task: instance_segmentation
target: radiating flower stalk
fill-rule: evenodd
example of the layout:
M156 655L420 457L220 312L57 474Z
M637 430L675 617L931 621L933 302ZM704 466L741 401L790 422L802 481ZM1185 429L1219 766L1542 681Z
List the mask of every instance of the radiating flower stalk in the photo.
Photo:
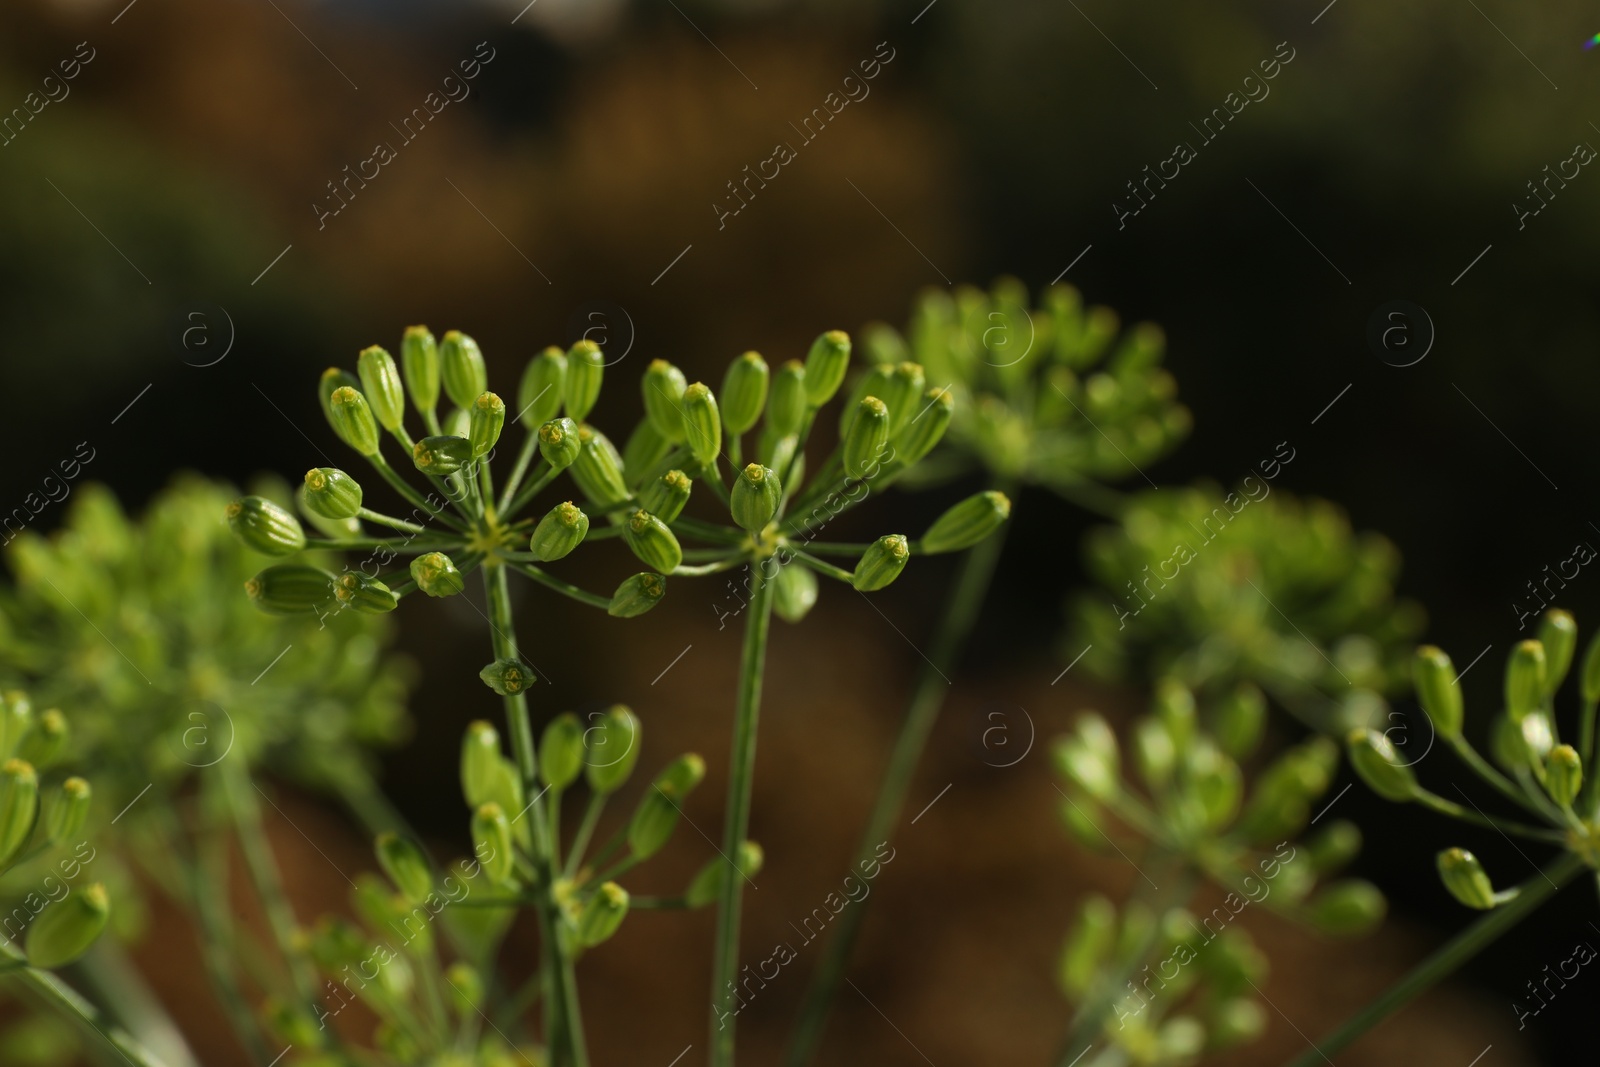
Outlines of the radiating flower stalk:
M1555 700L1574 663L1579 638L1576 623L1568 612L1555 608L1542 615L1537 638L1515 645L1505 668L1501 710L1489 725L1489 759L1485 758L1466 736L1465 704L1458 673L1449 655L1430 645L1416 650L1413 676L1416 695L1437 738L1483 783L1521 811L1514 817L1489 814L1463 793L1466 805L1435 793L1420 783L1416 770L1398 756L1388 738L1372 728L1352 730L1346 740L1350 763L1369 788L1388 801L1417 804L1464 823L1561 849L1559 856L1523 884L1499 890L1476 856L1459 846L1441 851L1435 859L1443 887L1460 904L1486 913L1361 1011L1293 1064L1303 1067L1333 1055L1486 948L1585 870L1600 871L1600 795L1595 776L1584 777L1597 758L1596 720L1600 702L1600 635L1591 641L1577 672L1578 710L1565 726L1573 740L1564 743Z
M645 614L664 597L668 579L741 571L748 596L721 859L694 896L703 898L714 876L719 913L713 961L713 1007L724 1008L732 999L744 881L730 857L749 857L747 834L760 697L770 614L798 621L816 601L819 574L868 593L892 583L913 556L958 551L989 537L1008 516L1009 500L984 492L957 504L916 540L896 533L854 546L816 540L832 519L911 470L937 445L954 415L954 398L907 362L894 380L856 391L844 408L837 447L806 477L806 447L819 410L837 394L849 370L851 339L837 330L820 335L805 357L772 371L757 353L745 353L729 366L719 394L660 359L649 364L640 381L645 414L620 452L589 419L600 395L606 360L591 341L535 355L523 373L514 410L489 390L483 356L473 339L453 330L437 342L424 327L411 327L403 337L399 364L377 345L361 352L357 375L330 368L319 391L330 426L414 509L404 518L372 509L356 477L333 467L307 471L300 511L322 536L308 536L294 513L261 498L245 497L227 510L234 533L256 550L288 558L304 551L369 552L368 560L336 572L290 560L265 569L247 583L247 593L263 611L288 614L387 613L409 594L458 595L472 571L483 572L494 656L479 678L503 698L517 794L503 796L498 816L510 819L520 902L531 906L540 920L543 1037L554 1064L586 1063L573 962L586 937L619 923L628 897L608 881L581 880L583 850L561 858L556 789L541 759L558 737L536 746L526 698L535 673L518 649L508 585L512 572L579 602L624 618ZM548 569L587 542L617 538L646 569L624 579L609 596L584 589ZM498 490L490 462L508 421L522 427L523 439L510 474ZM732 1064L735 1028L719 1011L712 1019L711 1062ZM385 433L401 448L429 489L404 479L383 455ZM504 839L497 817L469 793L476 837ZM695 486L731 524L686 513ZM572 500L533 504L564 472L571 479ZM673 802L687 787L658 779L652 795ZM414 439L405 426L408 400L426 432ZM855 558L851 570L828 563L828 554ZM455 410L438 411L441 384ZM411 557L403 569L386 569L399 557Z

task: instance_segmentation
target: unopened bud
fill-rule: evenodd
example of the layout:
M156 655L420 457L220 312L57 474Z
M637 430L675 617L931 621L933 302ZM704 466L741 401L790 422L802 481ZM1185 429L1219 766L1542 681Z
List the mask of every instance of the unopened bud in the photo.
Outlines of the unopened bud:
M750 463L739 473L730 492L730 512L736 523L749 533L758 534L773 520L782 496L782 488L778 477L772 469L757 463Z
M363 504L363 492L358 482L344 471L329 467L308 469L304 477L305 505L316 513L328 519L341 520L357 516Z
M894 441L897 459L909 466L919 462L940 442L953 416L954 398L947 388L933 388L926 391L919 400L917 410L898 431Z
M414 558L409 565L409 571L419 590L431 597L445 597L458 594L464 589L465 577L450 558L442 552L429 552Z
M30 763L38 770L48 770L65 754L69 738L69 730L66 718L60 710L52 708L39 715L30 728L23 736L16 752L17 757Z
M399 428L403 420L405 399L399 371L392 357L382 347L374 345L363 350L358 357L358 371L362 390L379 424L390 431Z
M510 823L503 808L497 803L489 802L478 806L470 822L475 855L493 882L499 885L508 885L513 879L515 864Z
M484 392L475 399L470 409L468 435L472 458L476 459L488 453L498 441L506 418L506 410L502 399L494 392Z
M337 435L349 446L363 455L371 456L379 452L379 439L377 422L365 397L356 389L349 386L340 386L331 393L328 403L330 420Z
M334 598L334 577L322 569L303 565L286 564L267 568L245 583L246 592L258 608L271 614L291 615L313 612Z
M997 530L1009 517L1011 503L1004 493L992 490L973 495L951 507L930 526L919 542L921 552L935 554L962 550L976 544Z
M1458 737L1461 733L1464 715L1462 694L1457 673L1449 656L1436 646L1425 646L1418 649L1413 660L1413 678L1418 698L1434 729L1441 736L1448 738Z
M766 418L766 426L777 439L798 433L804 421L807 407L806 372L800 361L790 360L779 367L771 382Z
M1418 786L1411 768L1402 764L1391 742L1383 734L1371 729L1356 728L1347 735L1347 752L1352 766L1367 785L1385 799L1396 802L1409 802L1418 795Z
M579 915L576 932L578 943L585 947L592 947L604 942L614 934L625 917L629 906L629 893L616 883L608 881L600 886L585 904Z
M835 330L821 334L813 343L805 359L805 388L808 405L813 408L821 407L837 392L847 373L851 351L851 340L846 332Z
M1583 781L1583 770L1581 757L1571 745L1561 744L1551 750L1546 761L1545 787L1551 798L1558 806L1569 807L1577 797Z
M500 696L510 696L522 693L536 680L533 674L523 663L515 659L499 659L483 667L479 674L480 679Z
M540 521L531 535L529 550L539 561L548 562L563 558L575 549L584 539L590 527L588 516L570 500L554 506Z
M557 416L563 401L563 385L567 365L565 356L559 348L549 347L529 361L521 380L518 392L518 418L527 429L536 429Z
M678 518L690 498L693 482L683 471L674 469L658 478L650 479L640 488L639 495L641 507L669 524Z
M722 878L729 867L729 862L719 856L708 861L692 879L684 894L685 903L690 908L698 908L709 904L717 898ZM742 842L737 852L737 877L753 879L762 867L764 860L763 851L758 843L749 840Z
M846 474L853 478L866 479L876 474L887 457L890 416L887 405L877 397L869 396L861 401L842 442L841 457Z
M657 359L650 362L641 380L641 390L645 414L650 423L665 440L675 442L684 439L684 426L681 404L687 381L682 371L666 360Z
M1542 703L1546 691L1547 669L1547 654L1541 642L1534 640L1525 640L1516 645L1508 662L1505 675L1505 699L1507 712L1518 721Z
M492 799L499 782L501 754L498 734L493 725L486 721L479 720L470 724L464 733L460 759L460 781L465 800L471 807L477 807Z
M625 528L624 537L636 557L649 566L664 574L670 573L682 563L682 550L677 539L668 526L657 517L641 509L634 512Z
M412 457L416 469L426 474L442 476L454 473L471 462L473 445L467 438L450 434L425 437L414 443Z
M584 751L584 730L577 716L569 711L553 718L542 733L538 754L540 777L550 789L560 792L577 779L583 767Z
M336 580L334 587L335 596L342 605L348 606L363 614L383 614L394 610L398 605L399 599L386 584L359 571L347 571Z
M760 355L753 351L748 351L731 362L722 382L721 395L721 413L725 427L730 434L737 436L749 431L760 418L766 402L769 384L769 368Z
M628 493L624 479L621 458L608 438L601 432L586 424L579 427L578 436L581 446L569 469L573 480L591 501L603 510L613 507L627 498Z
M563 417L549 420L540 425L538 432L539 448L542 457L555 470L565 469L575 461L582 447L582 442L578 425L570 418Z
M48 803L43 821L47 837L52 843L61 844L77 836L85 825L91 804L92 790L88 782L80 777L71 777L66 780Z
M604 358L598 345L586 338L575 343L567 352L567 366L563 384L563 393L566 415L573 419L581 422L593 408L600 394L604 371Z
M778 616L787 622L796 623L805 617L815 604L818 596L818 582L815 573L803 565L791 564L781 567L775 581L773 609Z
M1441 880L1448 892L1461 904L1477 910L1488 910L1497 905L1496 895L1490 880L1476 856L1469 851L1459 848L1449 848L1438 853L1436 859L1437 869Z
M487 386L487 373L482 352L474 339L457 330L450 330L442 338L439 351L444 389L451 400L459 409L467 410Z
M32 831L38 807L39 792L37 775L33 765L21 759L13 758L0 765L0 869L4 869L21 851Z
M110 913L109 897L103 883L93 883L68 895L45 910L30 926L25 938L25 953L30 967L45 970L59 968L79 958L91 947L105 929Z
M409 903L413 905L422 904L433 890L433 878L429 862L421 847L409 839L392 832L378 834L375 844L375 850L379 865Z
M859 561L853 573L852 583L859 592L871 592L884 588L893 582L904 569L910 557L909 545L904 535L885 535L870 545Z
M409 326L404 332L401 344L401 359L405 382L415 409L424 416L436 409L440 386L440 363L436 341L426 326Z
M1564 680L1572 663L1576 647L1577 631L1575 620L1568 611L1553 609L1544 614L1541 620L1538 637L1545 650L1547 659L1544 695L1546 699L1552 696Z
M607 610L611 616L625 618L635 617L649 611L664 597L666 585L664 579L657 574L642 572L625 579L613 594Z
M1358 936L1367 932L1381 922L1386 910L1386 902L1381 892L1372 883L1362 880L1350 879L1332 883L1316 894L1308 904L1311 921L1323 932L1337 936Z
M721 451L721 417L716 399L709 387L699 381L684 389L680 411L683 439L697 460L706 465L714 463Z
M640 801L628 825L627 837L630 850L636 858L643 860L657 852L666 844L677 824L680 814L680 804L704 777L704 762L697 754L687 754L678 758L660 773Z
M306 544L305 535L300 523L293 514L260 496L248 496L227 505L225 515L231 530L239 540L254 551L273 556L287 556L302 550Z
M614 705L596 717L591 717L591 725L582 735L585 776L591 789L602 795L613 793L627 781L639 756L642 726L631 710L622 705Z

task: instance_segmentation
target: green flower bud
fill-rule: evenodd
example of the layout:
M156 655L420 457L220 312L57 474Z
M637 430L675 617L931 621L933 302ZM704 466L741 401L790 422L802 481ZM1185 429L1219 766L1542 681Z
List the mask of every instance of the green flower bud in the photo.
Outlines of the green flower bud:
M260 609L270 614L290 615L314 612L334 598L334 576L321 569L303 565L279 565L267 568L245 583L246 593Z
M518 418L527 429L536 429L557 416L563 401L563 386L567 365L566 356L553 345L531 359L524 372L518 391Z
M774 471L755 462L744 467L735 481L730 493L730 513L740 527L753 534L759 534L771 522L777 511L782 495L782 486Z
M1282 754L1259 775L1249 804L1238 825L1240 836L1253 843L1274 843L1292 836L1306 824L1310 816L1309 804L1328 789L1338 758L1337 748L1327 738L1317 737Z
M1449 848L1438 853L1436 859L1439 876L1447 891L1461 904L1477 910L1489 910L1497 905L1496 896L1491 882L1478 859L1469 851L1459 848Z
M469 409L475 400L487 388L487 374L483 356L476 340L457 330L450 330L443 336L439 351L444 389L451 400L458 408Z
M499 804L491 802L480 805L471 819L471 833L476 857L495 884L505 886L513 881L515 861L510 823L505 812Z
M709 904L718 897L722 875L730 865L720 855L707 862L693 878L684 893L685 902L689 908L698 908ZM764 861L763 851L758 843L746 840L738 847L736 860L738 875L751 880L760 870Z
M748 351L730 363L724 377L721 390L723 423L729 433L738 436L750 430L759 419L766 402L769 383L769 368L758 352Z
M12 755L31 727L33 716L31 702L24 692L12 690L0 695L0 760Z
M1561 744L1551 750L1546 761L1546 773L1544 785L1552 800L1559 806L1570 806L1576 799L1583 780L1582 758L1571 745Z
M413 906L423 903L433 890L433 878L429 862L426 855L418 844L393 832L385 832L378 835L375 842L376 855L380 866L406 900Z
M1009 517L1011 502L1003 493L991 490L974 494L950 508L934 522L920 540L919 547L923 553L932 554L957 551L970 547L992 534Z
M1418 786L1411 768L1402 764L1398 754L1386 736L1372 729L1355 728L1347 736L1347 753L1352 766L1369 788L1382 797L1393 802L1409 802L1418 795Z
M1555 733L1552 721L1548 714L1540 709L1528 713L1519 724L1524 746L1530 757L1531 762L1542 766L1555 744Z
M1381 922L1386 911L1386 900L1376 886L1364 880L1350 879L1333 883L1321 890L1309 903L1309 916L1313 924L1323 932L1335 936L1359 936L1369 931Z
M1189 794L1198 805L1207 830L1217 831L1229 824L1237 814L1242 794L1242 776L1237 764L1219 750L1209 738L1199 736L1185 750L1186 778Z
M903 570L910 556L910 549L906 538L901 535L884 535L871 545L858 562L853 574L853 585L860 592L871 592L884 588L893 582Z
M715 462L721 451L721 424L718 404L710 389L703 383L697 382L685 388L681 408L683 438L693 455L703 464L709 465Z
M778 438L794 435L798 433L804 421L807 408L806 373L803 365L798 360L790 360L780 366L771 383L769 401L766 414L766 426Z
M673 450L673 444L662 436L654 424L648 418L640 420L630 435L623 449L623 466L625 471L633 472L641 477L655 471Z
M572 419L563 417L549 420L540 425L538 432L539 448L542 458L556 470L563 470L577 459L583 443L578 425Z
M1581 684L1581 691L1583 702L1592 704L1600 701L1600 631L1597 631L1595 638L1591 642L1586 653L1582 671Z
M523 692L536 680L532 672L520 661L510 658L497 660L485 666L479 673L480 679L500 696L510 696Z
M1508 662L1505 677L1505 693L1506 709L1513 718L1519 720L1541 704L1546 690L1547 670L1547 659L1545 647L1537 640L1525 640L1516 645Z
M362 506L363 492L358 482L342 470L329 467L308 469L304 479L305 503L308 508L327 519L340 520L357 516Z
M582 447L570 468L571 476L588 498L602 510L609 510L628 498L621 459L607 436L585 423L579 428L578 435Z
M1546 652L1547 666L1544 696L1547 699L1554 694L1564 680L1573 660L1577 639L1577 628L1574 618L1569 612L1554 608L1542 616L1538 638Z
M1246 757L1255 751L1260 742L1266 722L1267 704L1261 690L1247 681L1239 685L1231 692L1220 699L1214 713L1211 732L1223 750L1236 759Z
M1423 646L1417 650L1413 663L1413 679L1418 698L1435 731L1446 739L1460 736L1464 717L1463 700L1457 673L1449 656L1436 646Z
M441 476L454 473L471 462L473 458L473 445L467 438L449 434L424 437L413 445L413 461L416 469L424 473Z
M1137 721L1134 727L1132 741L1134 760L1142 778L1153 791L1164 790L1171 781L1176 765L1176 750L1165 724L1155 717L1145 717Z
M673 761L657 777L640 801L627 829L627 837L630 850L637 859L643 860L660 850L668 841L678 822L681 802L704 778L704 762L697 754L686 754Z
M13 758L0 765L0 870L4 869L21 851L32 831L38 806L38 780L34 766L21 759Z
M615 591L608 607L608 615L621 618L629 618L644 614L652 608L664 597L666 584L659 575L643 572L625 579Z
M1115 940L1117 920L1115 907L1109 899L1099 894L1091 894L1084 901L1062 949L1057 972L1063 992L1074 1000L1086 992L1109 958Z
M398 368L389 353L381 347L374 345L363 350L358 357L358 370L362 390L379 424L390 431L400 428L404 415L404 393Z
M583 734L585 776L590 787L596 793L608 795L621 788L630 776L640 752L641 724L629 708L619 704L609 708L598 716L591 716L592 724Z
M891 368L886 389L882 398L888 407L891 415L891 436L898 434L922 409L923 404L920 400L926 388L925 374L922 365L905 360Z
M560 792L577 779L583 767L584 753L584 730L577 716L567 711L551 720L543 732L538 753L540 777L551 789Z
M808 405L813 408L821 407L837 392L847 373L851 351L851 342L847 333L835 330L823 333L813 342L805 361L805 389Z
M589 414L597 400L601 389L605 363L600 348L594 342L584 339L575 343L567 352L567 367L563 385L566 414L573 419L581 422Z
M86 822L91 803L92 789L85 779L76 776L67 779L48 802L43 822L48 840L57 844L66 842L80 834Z
M649 480L640 488L639 497L642 508L669 524L678 518L691 496L692 480L680 470L673 469L659 478Z
M1161 1024L1157 1034L1157 1043L1161 1062L1188 1063L1195 1061L1205 1049L1206 1034L1203 1025L1191 1016L1177 1014Z
M342 605L352 607L362 614L382 614L394 610L398 605L399 599L386 584L359 571L347 571L336 580L334 588L335 596Z
M775 580L774 597L774 610L779 617L790 623L798 623L815 605L818 595L818 582L815 573L805 566L792 564L781 567Z
M444 976L453 993L453 999L457 1014L464 1018L473 1017L481 1008L485 999L485 990L483 980L477 969L462 961L455 961L445 971ZM487 1064L494 1062L486 1059L482 1062Z
M401 345L401 359L406 387L409 391L415 410L425 416L436 409L440 386L440 361L436 340L426 326L408 326L403 333Z
M629 905L629 893L616 883L609 881L600 886L584 905L577 922L576 935L578 943L586 948L598 945L610 938L617 930L627 913Z
M333 391L329 399L330 421L337 435L349 446L363 455L370 456L377 454L379 450L378 426L366 399L358 390L349 386L341 386Z
M39 715L30 728L23 736L16 750L17 757L30 763L39 770L46 770L53 766L65 752L69 738L69 730L66 718L60 710L52 708Z
M458 594L464 589L465 577L450 558L443 553L435 551L415 557L409 565L409 571L419 590L431 597L445 597Z
M338 425L334 419L331 402L332 394L341 387L348 387L360 391L360 381L355 375L336 367L329 367L321 375L318 388L320 405L331 427L338 431Z
M294 515L281 507L259 496L248 496L227 505L225 515L232 532L240 541L253 550L267 555L282 556L293 554L305 548L306 540L302 527Z
M684 436L684 425L680 406L687 382L681 370L666 360L656 359L651 361L641 379L641 388L644 409L648 420L666 441L681 441Z
M28 929L25 939L25 952L29 966L44 970L59 968L81 957L94 943L105 929L110 915L109 897L103 884L96 882L75 892L44 910Z
M506 417L505 405L499 396L492 392L486 392L478 396L470 409L468 439L471 446L471 456L475 459L488 453L499 439Z
M1094 713L1088 713L1078 718L1076 734L1058 739L1053 752L1058 770L1072 783L1097 800L1106 800L1120 789L1120 757L1116 736L1102 717Z
M1355 824L1346 820L1334 820L1305 843L1314 873L1320 877L1335 873L1350 863L1359 852L1362 842L1361 830Z
M570 500L554 506L540 521L531 535L529 551L542 562L549 562L563 558L575 549L584 539L590 527L590 522L586 514Z
M498 734L493 725L486 721L478 720L468 725L463 737L460 759L460 778L463 795L469 806L478 807L491 799L499 783L500 763L502 758Z
M627 525L624 537L636 557L649 566L664 574L671 573L682 561L682 550L676 537L665 523L648 512L641 509L634 512Z
M838 432L841 438L847 436L851 426L858 416L861 401L870 396L882 398L887 397L892 390L894 369L892 365L877 365L859 377L842 407ZM891 409L891 424L893 420L893 413Z
M924 393L918 410L900 430L894 440L897 458L907 466L917 463L935 447L944 435L953 415L954 399L949 390L944 388L932 388Z
M868 396L862 400L843 440L841 453L844 470L851 478L866 479L875 476L888 457L888 438L890 418L887 406L879 398Z

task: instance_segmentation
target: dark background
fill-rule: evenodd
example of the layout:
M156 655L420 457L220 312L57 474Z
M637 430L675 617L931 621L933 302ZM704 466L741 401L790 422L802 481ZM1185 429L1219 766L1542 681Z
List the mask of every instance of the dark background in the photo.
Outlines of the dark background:
M1600 220L1600 180L1587 167L1521 230L1511 205L1579 142L1600 144L1590 6L1564 0L1532 9L1498 0L1157 3L942 0L910 3L658 2L450 4L29 0L0 12L0 111L14 107L85 40L95 59L0 155L0 308L9 448L0 472L0 509L16 505L84 439L98 451L88 471L136 506L184 467L235 480L349 460L316 411L315 375L417 322L474 333L489 357L491 385L509 393L527 355L600 323L619 352L599 414L618 429L637 417L636 373L658 355L715 384L727 360L747 347L786 360L823 329L903 319L918 289L1015 273L1035 290L1062 274L1094 301L1164 325L1181 394L1196 414L1193 440L1147 474L1165 485L1206 474L1228 482L1285 439L1299 451L1285 488L1341 501L1359 527L1383 530L1405 553L1402 592L1429 606L1430 636L1463 663L1491 649L1466 686L1480 720L1493 708L1524 585L1600 534L1591 441L1597 378L1593 251ZM1017 509L1013 542L966 669L974 679L1053 678L1064 593L1081 579L1075 549L1088 517L1034 492ZM417 695L418 740L389 759L388 780L404 810L430 833L461 834L450 752L465 720L492 710L467 676L486 652L469 609L406 604L405 646L430 667ZM534 659L553 662L551 707L633 700L648 722L653 691L595 691L617 656L638 660L641 680L671 659L674 626L704 629L708 590L627 627L540 601L520 613ZM1370 830L1362 869L1389 891L1398 919L1436 938L1464 921L1430 873L1437 847L1470 844L1505 884L1527 876L1530 860L1503 842L1396 811L1356 788L1341 807ZM1588 930L1593 889L1583 884L1466 971L1492 1014ZM310 204L447 75L482 40L496 51L463 103L452 103L321 231ZM885 40L895 55L870 88L720 232L711 204ZM1367 341L1374 311L1398 299L1424 308L1436 337L1421 363L1391 367ZM1511 1043L1549 1063L1588 1042L1587 991L1558 1002ZM1295 58L1212 144L1190 130L1282 42ZM1121 230L1111 203L1182 139L1199 155ZM878 622L824 606L825 625L858 629L892 679L909 679L917 654ZM885 609L922 638L945 572L934 566L893 590ZM673 692L722 724L733 641L703 648L721 667ZM1584 570L1562 597L1585 624L1600 585ZM1079 706L1073 691L1046 690L1060 724ZM935 514L945 498L900 501L912 517ZM1442 758L1421 772L1444 793L1451 778ZM969 844L953 839L947 864L958 871ZM892 690L879 712L888 731L899 707ZM1043 939L1056 944L1071 895ZM599 585L623 563L590 565ZM851 533L879 533L870 514ZM1416 346L1431 330L1411 317Z

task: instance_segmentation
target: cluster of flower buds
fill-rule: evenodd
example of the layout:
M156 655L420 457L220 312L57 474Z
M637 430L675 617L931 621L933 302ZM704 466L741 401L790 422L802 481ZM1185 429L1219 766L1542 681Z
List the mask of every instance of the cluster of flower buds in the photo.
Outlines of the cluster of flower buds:
M1190 432L1190 414L1177 400L1174 378L1161 367L1166 341L1160 327L1144 322L1123 333L1116 312L1106 307L1085 308L1076 289L1060 284L1047 287L1034 308L1021 281L1003 277L988 292L969 286L927 292L920 298L904 335L883 323L869 325L862 345L884 380L892 382L906 365L952 392L958 405L949 434L950 447L918 477L928 480L952 476L975 462L1006 481L1038 484L1072 493L1086 481L1108 482L1128 477L1168 452Z
M1373 533L1354 534L1343 511L1328 502L1271 491L1266 480L1250 477L1241 491L1224 493L1212 488L1154 490L1134 496L1120 524L1092 529L1086 540L1086 563L1102 589L1074 596L1076 627L1066 646L1070 657L1091 646L1084 663L1105 676L1125 676L1134 668L1177 677L1207 692L1242 681L1255 681L1302 718L1333 734L1370 718L1372 693L1392 692L1404 681L1408 643L1420 632L1425 615L1416 604L1394 598L1400 556L1390 541ZM1350 706L1328 711L1331 696Z
M1567 848L1590 866L1600 868L1600 798L1593 775L1586 782L1584 769L1596 760L1596 720L1600 699L1600 634L1591 640L1577 675L1580 705L1573 742L1563 742L1554 700L1574 664L1579 632L1571 614L1554 608L1541 616L1537 638L1522 641L1512 648L1504 673L1502 710L1490 725L1490 752L1499 769L1483 758L1465 736L1465 704L1458 673L1450 657L1436 646L1419 647L1413 661L1413 681L1417 697L1435 736L1485 783L1524 810L1536 824L1486 815L1478 806L1464 807L1429 790L1384 733L1372 728L1350 730L1346 741L1351 766L1373 791L1391 802L1419 804L1459 820ZM1437 854L1439 877L1450 894L1467 907L1486 911L1518 896L1517 887L1497 891L1478 859L1467 849L1449 848Z

